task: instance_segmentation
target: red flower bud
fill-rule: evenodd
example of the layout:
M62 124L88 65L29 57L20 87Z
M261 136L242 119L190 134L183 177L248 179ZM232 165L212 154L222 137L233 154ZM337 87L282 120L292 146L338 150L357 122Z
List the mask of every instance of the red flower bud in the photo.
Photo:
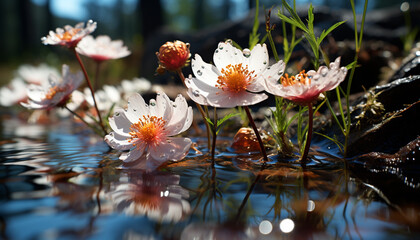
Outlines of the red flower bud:
M161 73L163 69L171 71L176 71L181 68L187 65L190 57L189 44L178 40L172 42L167 42L161 46L159 50L156 54L158 58L159 62L158 72Z

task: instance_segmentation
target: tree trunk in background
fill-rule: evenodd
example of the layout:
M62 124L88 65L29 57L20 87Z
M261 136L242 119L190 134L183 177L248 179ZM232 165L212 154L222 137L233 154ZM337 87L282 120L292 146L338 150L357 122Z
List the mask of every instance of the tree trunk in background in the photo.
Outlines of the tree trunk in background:
M249 8L250 10L254 8L256 4L255 5L255 0L249 0L248 3Z
M160 0L140 0L137 6L138 18L141 24L141 32L145 40L156 31L162 27L164 23L163 18L163 11L162 6Z
M223 20L225 21L229 19L230 19L230 13L231 5L231 1L229 0L225 0L222 6L223 10Z
M193 22L192 27L195 29L200 29L203 27L204 23L204 0L196 0L194 1L195 5L194 7Z
M18 0L18 6L19 26L18 24L19 32L19 39L17 39L19 42L20 48L19 46L18 54L20 55L28 53L29 53L30 49L31 51L33 39L31 38L35 35L32 32L31 23L32 19L31 12L31 4L30 0Z
M47 29L46 29L45 33L47 34L50 30L53 30L57 27L55 26L54 25L54 21L53 16L51 11L51 7L52 1L50 0L46 0L45 7L46 20L46 24L45 25Z

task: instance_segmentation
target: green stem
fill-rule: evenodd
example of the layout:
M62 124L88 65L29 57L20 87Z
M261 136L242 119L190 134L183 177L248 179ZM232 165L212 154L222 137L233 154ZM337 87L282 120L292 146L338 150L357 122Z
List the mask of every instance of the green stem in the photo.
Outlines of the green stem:
M96 127L90 124L86 121L78 114L70 109L66 106L63 107L76 117L89 127L96 133L101 136L104 137Z
M90 89L94 104L94 106L98 116L100 126L106 136L107 132L103 123L101 115L99 110L97 104L93 88L88 76L87 72L81 59L75 48L73 48L73 51L80 65L84 75L89 88Z
M273 54L275 58L276 62L278 62L280 60L276 49L275 44L272 37L271 33L271 29L270 31L267 31L267 35L270 43L271 49L272 47Z
M308 106L308 115L309 113L308 120L308 131L306 141L305 148L300 161L301 161L301 164L303 167L306 166L307 158L311 142L313 126L313 108L312 103L309 103Z
M253 119L249 109L248 106L244 106L244 108L246 112L247 116L256 136L260 146L260 149L264 159L264 162L268 162L268 159L266 151L264 146L260 135Z

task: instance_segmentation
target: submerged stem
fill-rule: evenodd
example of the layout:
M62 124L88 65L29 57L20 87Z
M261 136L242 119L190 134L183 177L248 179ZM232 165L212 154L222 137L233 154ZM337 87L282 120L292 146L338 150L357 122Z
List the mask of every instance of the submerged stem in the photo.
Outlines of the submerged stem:
M103 123L101 115L99 110L97 104L93 88L88 76L87 72L81 59L75 48L73 48L73 51L80 65L91 93L93 100L95 109L97 113L99 121L99 123L105 135L107 134L107 132Z
M213 135L213 139L211 151L212 165L213 166L214 166L215 160L215 151L217 135L217 114L216 107L214 107L214 124L212 129Z
M267 154L260 135L254 121L252 117L249 109L248 106L244 106L244 108L245 110L250 123L253 129L259 143L261 152L263 156L264 160L264 162L268 162L268 159Z
M306 165L308 152L309 152L309 148L311 143L312 134L313 124L313 108L312 103L309 103L308 106L308 115L309 113L308 120L308 130L305 147L300 162L301 160L301 165L304 166Z

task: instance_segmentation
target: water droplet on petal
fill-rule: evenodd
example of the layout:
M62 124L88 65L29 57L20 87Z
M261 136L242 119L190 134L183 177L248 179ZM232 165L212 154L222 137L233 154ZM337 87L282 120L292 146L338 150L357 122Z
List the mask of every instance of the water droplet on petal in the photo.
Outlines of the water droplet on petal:
M117 117L121 115L120 114L119 112L115 112L114 115L115 116Z
M328 73L328 69L327 68L323 68L321 71L321 74L324 78Z
M205 69L205 66L203 65L200 67L203 69Z
M171 154L172 152L172 154L176 152L175 149L171 149L170 152Z
M215 51L215 53L218 53L219 52L217 48Z
M247 58L250 57L251 53L251 51L247 48L246 47L243 51L244 58L245 57Z
M262 63L265 65L268 63L265 61Z
M172 140L167 140L167 143L172 143Z
M232 44L233 41L231 39L227 39L225 42L225 43L230 44Z
M199 90L195 90L194 89L193 94L195 97L199 97L200 95L200 94Z
M219 49L222 50L223 48L223 46L221 45L219 45Z
M281 70L276 74L281 75L283 74L283 71Z
M163 153L162 154L161 153L159 157L162 158L166 157L166 155L167 154Z
M201 76L202 74L201 70L198 70L197 73L197 75Z
M175 104L173 104L173 108L176 108L178 106Z

